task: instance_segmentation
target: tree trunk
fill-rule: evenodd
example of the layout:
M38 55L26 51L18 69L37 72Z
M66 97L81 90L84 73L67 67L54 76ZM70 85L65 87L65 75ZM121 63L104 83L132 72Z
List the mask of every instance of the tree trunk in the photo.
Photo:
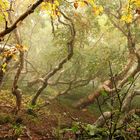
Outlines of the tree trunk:
M121 109L122 112L129 112L129 111L131 107L131 103L133 99L135 96L139 96L140 95L140 91L136 91L128 93L123 101Z
M99 127L103 127L106 121L111 118L112 113L108 111L109 112L104 112L103 115L102 115L98 118L94 124L97 128Z
M126 31L125 36L127 39L127 45L129 53L129 58L128 63L122 71L115 77L114 76L114 81L118 89L123 87L125 83L127 83L129 80L129 78L134 78L135 75L139 72L140 68L140 57L138 53L135 49L135 45L136 41L135 42L135 37L131 32L131 26L130 24L126 24L127 32ZM102 91L104 91L108 93L112 93L116 90L114 89L112 89L111 85L113 85L113 83L111 83L111 79L110 79L106 81L100 86L99 86L98 90L91 94L87 97L83 99L81 99L76 103L75 107L80 108L86 107L92 103L94 103L95 99L101 95ZM122 33L125 33L122 31L121 29ZM118 29L118 26L114 26L117 27Z
M20 76L22 70L24 65L24 52L23 50L19 50L19 65L17 69L17 71L14 78L12 89L12 93L16 98L16 108L15 113L19 113L17 112L19 111L21 107L22 95L21 89L18 88L18 83ZM17 44L21 46L21 48L23 47L22 44L21 37L20 39L20 34L18 29L15 29L14 31L15 39L17 43ZM13 24L11 12L8 13L10 23L11 25ZM12 1L11 3L11 9L12 7Z
M47 84L43 84L45 85L40 86L36 93L31 102L32 105L35 105L37 100L41 93L47 86Z
M130 78L134 78L135 75L139 72L140 68L139 63L139 58L135 55L137 54L131 54L130 59L128 63L124 69L124 70L121 71L118 75L114 77L115 82L117 86L117 89L121 89L124 85L125 84L129 81ZM81 99L76 103L75 107L78 108L83 108L93 103L96 99L98 97L103 94L101 93L104 91L109 94L116 91L115 90L115 89L110 86L114 84L111 82L111 79L109 79L107 80L101 85L99 87L95 92L90 94L88 97Z
M71 36L69 40L68 39L67 48L68 52L67 56L60 61L58 65L43 77L44 78L40 77L43 79L43 82L39 89L37 91L31 102L32 105L35 105L37 101L38 98L42 92L47 86L48 84L48 80L55 75L58 71L62 69L65 63L66 63L72 58L73 54L73 50L75 38L76 34L74 25L72 20L68 17L62 12L60 11L62 15L64 18L65 19L69 22L71 23L69 24L68 24L64 22L59 19L59 22L65 26L68 26L70 28L70 32Z

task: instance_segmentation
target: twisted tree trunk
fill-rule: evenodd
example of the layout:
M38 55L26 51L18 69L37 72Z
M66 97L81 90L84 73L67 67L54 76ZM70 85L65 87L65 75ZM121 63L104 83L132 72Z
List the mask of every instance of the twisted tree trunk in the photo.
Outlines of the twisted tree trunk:
M20 76L22 70L24 65L24 52L23 50L19 50L19 62L16 74L15 75L12 88L12 93L16 98L16 104L15 113L19 113L17 112L21 109L22 93L21 89L19 89L18 84L18 83ZM15 39L18 45L21 46L22 49L22 41L20 37L20 34L18 29L15 29L14 31ZM11 12L8 13L10 23L11 25L13 24ZM11 9L12 7L12 1L11 3Z
M129 53L129 58L128 62L125 67L118 75L114 77L114 81L116 85L117 90L118 89L121 89L129 80L130 78L134 78L134 77L140 70L140 59L139 52L136 52L135 49L135 40L130 31L130 27L128 26L127 42ZM113 84L111 79L109 79L107 80L102 84L99 87L95 92L91 93L88 97L81 99L76 103L75 107L78 108L83 108L93 103L94 103L95 99L101 95L104 90L107 94L114 93L116 89L112 87Z
M67 44L68 53L66 57L61 60L58 65L47 74L41 79L43 79L43 83L42 84L37 91L31 102L32 105L35 105L37 101L38 98L42 92L48 85L48 80L53 76L60 70L62 69L64 64L66 63L72 58L73 54L73 50L75 38L76 34L74 25L72 20L66 16L63 12L60 11L63 16L66 20L70 22L70 24L68 24L59 20L61 24L62 23L64 25L69 27L70 29L71 37Z

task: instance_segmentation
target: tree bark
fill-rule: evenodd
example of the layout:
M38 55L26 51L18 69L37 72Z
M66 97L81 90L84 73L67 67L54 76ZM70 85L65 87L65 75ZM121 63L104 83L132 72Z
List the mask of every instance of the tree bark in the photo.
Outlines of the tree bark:
M125 99L123 101L121 111L124 112L128 112L130 110L131 104L132 101L134 97L140 95L140 91L136 90L138 91L130 92L130 93L126 95Z
M103 127L106 121L111 118L112 113L108 111L109 112L104 112L103 115L102 115L98 118L94 124L97 128L99 127Z
M62 69L64 64L66 63L72 58L73 54L73 49L74 45L75 37L76 34L74 25L72 20L68 17L62 12L60 11L63 16L66 20L70 22L70 24L67 24L63 22L60 22L64 25L66 25L70 27L71 38L70 39L67 44L68 53L66 57L60 61L58 65L47 74L43 77L43 81L44 81L43 83L39 88L36 93L31 102L32 105L35 105L37 101L38 98L44 89L47 87L49 79L55 75L58 71Z
M23 50L19 50L19 63L16 74L15 75L12 88L12 93L16 98L16 104L15 113L19 113L17 112L21 109L22 93L21 89L18 88L18 83L20 76L22 70L24 65L24 52ZM20 37L20 34L18 29L15 29L14 31L15 39L18 45L20 45L22 49L22 42L22 41ZM11 12L8 13L10 23L11 25L13 24ZM11 3L11 9L12 7L12 1Z

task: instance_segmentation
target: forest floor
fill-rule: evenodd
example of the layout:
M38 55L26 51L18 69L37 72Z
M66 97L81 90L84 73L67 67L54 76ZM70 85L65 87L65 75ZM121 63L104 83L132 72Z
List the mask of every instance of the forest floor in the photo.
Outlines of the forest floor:
M10 94L6 95L5 92L1 92L0 101L0 140L17 140L15 139L22 140L58 140L56 139L61 140L60 135L60 129L67 127L67 128L71 126L73 122L78 121L92 124L95 122L96 118L93 114L88 112L87 110L82 110L84 111L74 109L63 104L56 100L53 101L49 104L45 106L35 108L35 112L31 112L27 111L27 106L23 105L21 110L16 116L13 112L14 104L14 100L11 96ZM65 135L63 139L68 140L69 138L74 139L74 135L69 132L70 133L63 134ZM23 104L27 104L27 101L26 103Z

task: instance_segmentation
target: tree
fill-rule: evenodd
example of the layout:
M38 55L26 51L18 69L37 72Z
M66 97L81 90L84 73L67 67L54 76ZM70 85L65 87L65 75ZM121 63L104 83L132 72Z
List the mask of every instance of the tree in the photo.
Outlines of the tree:
M120 3L120 7L119 11L116 11L116 13L112 13L108 8L106 12L114 27L121 31L124 36L126 37L127 41L127 46L129 53L129 58L128 62L123 70L117 74L114 78L116 84L116 89L112 88L113 83L112 83L111 79L110 79L106 81L100 86L98 90L93 93L86 98L79 101L76 106L79 107L84 107L94 102L98 96L99 97L101 95L102 91L109 93L116 92L116 90L120 90L129 80L130 78L134 78L135 76L139 71L139 63L140 59L139 56L139 52L136 48L137 42L136 43L137 37L136 32L133 32L133 28L137 28L137 23L138 18L132 20L130 17L133 17L132 14L133 9L135 11L138 7L137 2L139 1L135 1L134 3L131 1L129 1L127 6L128 8L126 12L127 12L127 15L125 15L127 18L124 18L124 15L121 15L120 15L122 7L122 3ZM126 22L124 24L123 22L121 26L120 24L120 18ZM130 8L129 10L129 6L133 8ZM133 27L134 24L136 27ZM118 13L118 16L114 16L117 15ZM112 19L115 18L114 20Z

